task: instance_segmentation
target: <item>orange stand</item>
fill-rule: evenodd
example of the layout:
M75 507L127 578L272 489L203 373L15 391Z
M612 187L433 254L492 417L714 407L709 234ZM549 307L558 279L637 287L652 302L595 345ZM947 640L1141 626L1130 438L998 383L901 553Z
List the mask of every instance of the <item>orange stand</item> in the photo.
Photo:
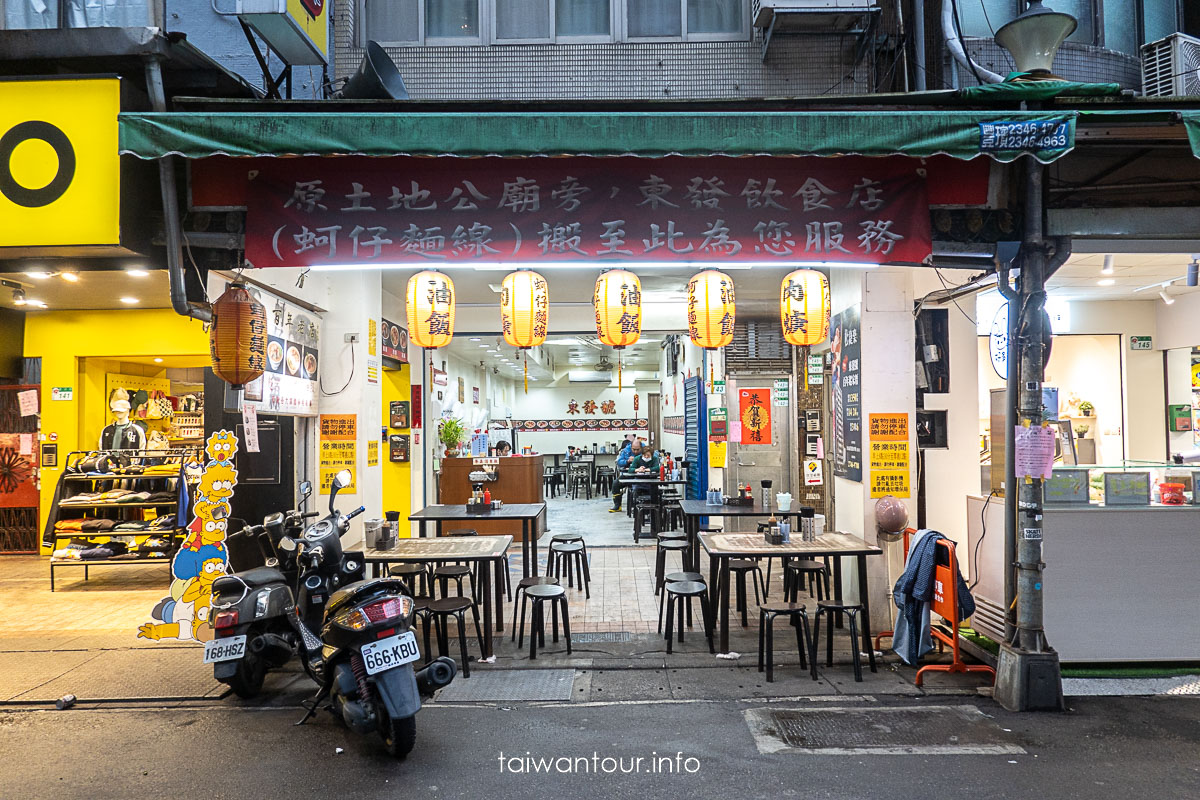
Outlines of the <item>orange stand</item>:
M930 635L942 645L949 645L952 650L952 664L936 664L923 666L917 672L914 685L921 686L923 674L928 671L958 673L984 672L991 673L994 682L996 673L992 667L985 665L967 665L961 660L957 627L959 620L957 601L957 586L958 572L954 543L944 538L935 542L935 546L945 551L945 564L940 563L942 558L936 558L934 576L934 594L931 610L951 623L951 633L947 634L931 623Z

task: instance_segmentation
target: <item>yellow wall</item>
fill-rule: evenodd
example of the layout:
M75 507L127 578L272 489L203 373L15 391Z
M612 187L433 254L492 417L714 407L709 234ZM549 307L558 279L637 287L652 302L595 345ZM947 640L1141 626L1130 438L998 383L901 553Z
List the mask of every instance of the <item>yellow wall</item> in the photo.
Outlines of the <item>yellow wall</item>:
M41 475L41 504L39 525L43 528L66 454L74 450L94 448L107 419L104 398L106 373L121 371L121 358L188 356L207 354L208 338L200 322L182 317L167 309L149 310L130 310L35 312L26 314L24 356L41 358L41 433L46 441L52 433L57 434L60 467L43 469ZM72 401L52 401L52 387L70 387L75 391Z
M390 462L389 449L386 443L381 443L380 455L382 471L382 511L394 510L401 512L400 536L411 536L411 525L405 521L412 512L411 501L411 462ZM411 400L409 365L405 364L398 370L383 369L381 380L383 427L389 427L389 405L391 401ZM412 435L410 429L389 429L388 434L400 433ZM410 440L410 457L413 450Z

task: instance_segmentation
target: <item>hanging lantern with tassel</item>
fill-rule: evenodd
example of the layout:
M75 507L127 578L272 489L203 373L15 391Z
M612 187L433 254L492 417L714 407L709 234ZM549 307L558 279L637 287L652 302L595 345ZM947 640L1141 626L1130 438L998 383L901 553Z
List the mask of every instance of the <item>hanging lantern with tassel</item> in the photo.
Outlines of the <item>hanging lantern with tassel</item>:
M780 311L784 337L791 344L798 346L809 346L821 343L828 337L830 324L830 294L828 278L822 273L815 270L801 269L792 272L783 278L781 289Z
M411 277L407 285L407 319L410 339L421 348L434 349L448 345L452 339L455 320L454 284L448 276L434 271L422 271Z
M718 270L705 270L692 277L688 284L688 327L691 340L699 347L712 351L729 344L733 339L735 316L735 297L733 280ZM711 389L713 379L713 367L711 359L709 365L709 385Z
M252 296L244 284L234 282L213 304L209 338L212 367L215 374L237 389L261 376L266 368L267 325L265 307Z
M618 392L623 390L620 350L637 342L640 337L641 319L641 290L640 281L636 275L626 270L614 269L601 274L596 283L593 298L598 336L601 342L617 351L618 359Z
M544 277L533 271L521 270L509 274L504 279L501 290L501 313L502 333L507 344L521 349L524 365L525 393L528 394L528 369L526 352L529 348L539 346L545 342L548 325L548 284Z

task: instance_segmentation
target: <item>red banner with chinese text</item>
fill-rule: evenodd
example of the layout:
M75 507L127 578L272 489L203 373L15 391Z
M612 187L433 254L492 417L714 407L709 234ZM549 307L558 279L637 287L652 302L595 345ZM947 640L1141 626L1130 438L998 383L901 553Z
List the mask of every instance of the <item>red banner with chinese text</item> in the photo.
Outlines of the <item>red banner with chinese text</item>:
M772 443L771 404L771 389L767 388L739 389L739 417L741 421L741 445L768 445Z
M393 263L436 264L506 262L726 262L785 263L799 260L872 263L920 263L931 253L928 194L919 162L910 159L726 157L611 158L441 159L304 158L272 160L248 183L246 257L255 267Z

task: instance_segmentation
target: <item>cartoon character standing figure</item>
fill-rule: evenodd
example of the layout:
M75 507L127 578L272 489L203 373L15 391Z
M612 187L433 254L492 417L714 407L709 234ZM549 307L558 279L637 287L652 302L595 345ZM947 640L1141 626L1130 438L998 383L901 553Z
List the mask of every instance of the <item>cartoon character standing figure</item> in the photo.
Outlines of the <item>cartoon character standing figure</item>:
M172 582L169 595L157 603L151 613L153 621L139 626L137 637L155 640L168 639L203 641L211 637L211 629L207 624L212 601L212 583L227 572L228 554L225 544L231 499L237 480L237 471L232 463L239 443L234 432L223 430L210 435L205 450L209 458L199 483L191 521L187 527L189 533L172 561Z

